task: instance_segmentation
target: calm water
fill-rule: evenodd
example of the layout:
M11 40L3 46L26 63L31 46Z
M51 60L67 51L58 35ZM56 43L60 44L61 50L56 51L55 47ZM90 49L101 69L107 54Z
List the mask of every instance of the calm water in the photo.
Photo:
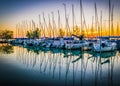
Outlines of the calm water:
M112 52L98 53L94 53L91 51L86 51L82 52L79 50L69 51L71 50L53 49L49 49L43 48L45 49L41 49L38 47L28 47L18 46L14 46L7 44L0 44L0 83L4 84L8 83L12 85L21 84L21 85L30 84L46 86L46 85L59 86L107 86L116 86L120 85L120 52L118 51Z

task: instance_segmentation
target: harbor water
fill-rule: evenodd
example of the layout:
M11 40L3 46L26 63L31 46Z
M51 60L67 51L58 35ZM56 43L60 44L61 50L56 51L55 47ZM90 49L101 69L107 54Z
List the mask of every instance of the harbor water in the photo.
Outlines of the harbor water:
M91 51L71 50L58 49L50 48L52 49L47 48L31 47L24 47L20 45L13 45L15 46L8 44L0 44L0 84L12 86L15 85L30 85L49 86L119 86L120 84L120 72L119 74L120 68L120 51L106 52L96 53Z

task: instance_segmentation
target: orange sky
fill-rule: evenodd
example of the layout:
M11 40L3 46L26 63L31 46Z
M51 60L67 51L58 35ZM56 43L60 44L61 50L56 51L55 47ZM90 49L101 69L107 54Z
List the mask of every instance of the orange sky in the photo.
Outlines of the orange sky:
M46 23L48 26L49 22L48 15L50 15L50 20L51 24L53 23L52 18L53 18L51 12L54 12L54 18L56 25L56 29L58 26L58 9L60 12L60 26L61 28L65 28L65 15L63 3L67 4L66 5L66 9L67 11L66 13L69 18L68 23L69 23L69 27L73 27L72 18L72 4L74 4L74 18L75 20L74 25L78 25L80 27L81 22L80 21L80 13L79 0L74 0L76 1L69 0L53 1L51 0L51 2L47 1L39 2L21 2L26 4L23 5L23 6L17 2L14 2L13 7L15 8L12 8L12 7L8 5L11 4L11 1L10 3L6 2L7 3L9 8L6 8L6 10L10 10L8 14L7 13L5 14L4 12L5 18L4 16L2 17L0 16L1 17L0 24L0 29L6 29L13 30L14 32L14 37L18 37L25 36L26 31L29 30L30 25L30 21L34 21L36 25L36 28L39 24L39 19L38 15L42 16L41 17L41 22L43 26L44 21L43 20L43 13L44 11ZM83 7L84 15L87 27L89 26L89 28L91 27L92 23L92 17L95 16L95 10L94 5L95 1L96 1L97 6L98 20L100 24L100 12L102 11L102 23L104 28L108 29L108 0L104 1L106 0L83 0ZM117 24L118 23L120 19L119 12L120 14L119 7L119 2L117 0L111 1L111 5L112 7L114 3L114 15L113 13L114 26L115 36L117 32L116 28ZM16 35L16 26L19 22L20 23L19 32L20 33ZM23 21L27 21L29 27L26 29L23 24ZM91 35L91 32L87 29L84 28L85 31ZM103 33L109 33L107 32L109 31L105 32L107 30L102 30ZM93 24L94 26L95 24L95 17L94 19ZM95 29L94 34L96 31ZM45 30L48 31L48 29ZM18 7L17 5L18 3ZM33 4L30 4L31 3Z

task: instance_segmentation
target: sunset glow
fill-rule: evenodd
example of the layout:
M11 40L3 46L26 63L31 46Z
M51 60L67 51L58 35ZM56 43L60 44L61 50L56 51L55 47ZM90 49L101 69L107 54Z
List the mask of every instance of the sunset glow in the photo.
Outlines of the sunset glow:
M47 37L51 35L50 31L54 32L53 31L53 18L52 13L53 11L55 25L54 30L56 32L55 35L58 36L59 32L58 28L62 28L67 34L66 25L65 14L64 5L62 4L66 4L66 14L68 18L68 22L69 30L72 34L73 26L72 5L74 5L74 27L77 25L81 31L81 27L80 8L80 1L78 0L38 0L29 0L17 0L19 1L13 0L10 1L6 0L2 0L0 10L1 8L0 14L1 12L0 19L1 17L0 24L0 29L9 29L14 31L14 37L25 37L26 31L33 29L32 22L33 20L35 24L35 27L37 27L40 29L41 29L40 24L41 21L41 25L45 27L44 30L45 31L41 30L42 32L40 33L45 33ZM95 4L96 2L97 10L97 14L99 25L101 21L101 11L102 13L102 29L101 34L104 36L108 36L108 33L105 32L109 32L109 26L108 28L109 20L109 0L83 0L83 11L84 19L81 21L87 25L83 25L82 30L84 30L84 32L83 34L87 36L90 35L95 35L95 36L99 34L96 27L95 26L96 21L95 20ZM119 17L120 12L119 10L120 6L119 5L120 1L118 0L112 0L111 5L111 10L113 7L113 31L115 32L111 32L111 35L115 35L115 36L119 35L119 31L117 30L119 25L120 15ZM59 9L60 17L60 21L58 21L58 11ZM91 31L92 23L93 21L93 31ZM44 13L45 21L44 21L43 17L43 13ZM4 4L8 4L4 6L3 6ZM47 28L45 25L46 22ZM51 28L50 26L51 23ZM40 18L39 16L40 14ZM50 17L50 21L49 19ZM60 26L59 24L60 22Z

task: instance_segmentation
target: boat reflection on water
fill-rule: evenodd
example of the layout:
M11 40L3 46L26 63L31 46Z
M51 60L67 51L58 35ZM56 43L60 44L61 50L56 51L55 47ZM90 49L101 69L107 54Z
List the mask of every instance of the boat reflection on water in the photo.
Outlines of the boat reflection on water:
M9 54L14 53L13 46L9 44L0 44L0 53L5 54Z
M16 64L19 63L24 69L25 72L26 70L33 71L38 71L39 74L37 75L41 74L44 76L56 81L52 83L58 83L63 86L86 86L108 86L113 85L113 86L119 83L118 78L119 80L118 72L117 74L116 70L119 70L120 61L119 56L120 58L120 54L119 51L109 52L105 52L97 53L90 51L72 50L57 49L51 48L32 47L14 46L13 46L5 44L0 46L0 52L7 54L8 54L12 53L14 57L15 59L16 57L16 63L12 62L12 64ZM40 77L36 80L42 80L42 78ZM30 77L32 78L31 75ZM14 48L14 52L13 50Z
M27 66L25 67L32 69L40 71L40 73L42 73L51 77L57 81L58 80L62 80L60 81L64 83L64 85L69 85L73 84L73 86L80 85L89 85L89 84L93 86L96 85L100 86L103 85L110 85L114 81L112 77L115 69L114 70L114 65L119 65L114 61L119 58L115 55L118 55L119 52L117 51L113 52L109 52L95 53L91 51L70 50L55 49L53 47L52 49L48 48L41 48L43 49L36 47L38 48L26 47L28 48L17 47L19 51L17 51L17 59L21 62ZM69 82L70 81L72 82ZM86 83L87 82L89 83Z
M93 57L95 58L93 59L97 58L98 59L99 57L100 61L104 60L105 61L100 63L102 64L111 62L110 61L110 57L111 58L115 56L117 52L115 51L113 52L106 52L96 53L92 53L92 55L93 56L89 57L89 59Z
M95 85L99 85L98 84L100 85L99 81L98 83L99 77L101 81L102 80L106 78L107 78L106 82L109 82L105 85L111 86L115 86L113 84L114 81L116 84L116 81L118 78L117 76L113 76L114 72L115 72L114 65L118 64L117 63L116 59L117 61L118 59L118 53L120 52L117 51L113 51L115 52L105 52L97 53L93 53L91 57L88 58L90 59L94 59L92 60L96 67L95 68ZM113 81L113 77L116 77L116 80L114 80ZM98 75L99 74L101 75Z

